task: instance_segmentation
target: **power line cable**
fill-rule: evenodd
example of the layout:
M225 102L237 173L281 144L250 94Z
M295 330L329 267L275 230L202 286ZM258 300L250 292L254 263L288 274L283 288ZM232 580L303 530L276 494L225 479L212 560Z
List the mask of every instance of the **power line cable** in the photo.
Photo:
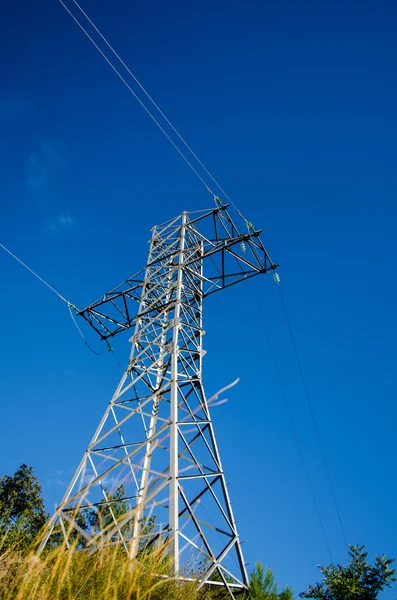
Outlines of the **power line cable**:
M53 287L39 275L13 253L6 247L0 243L0 247L4 249L8 254L26 269L33 275L42 283L49 289L57 295L57 297L67 304L71 318L78 331L84 342L91 352L97 355L101 355L91 348L80 328L73 314L73 310L76 309L75 305L70 302L66 299Z
M289 402L283 382L278 364L270 337L262 307L254 284L253 285L253 291L259 310L265 334L274 366L283 399L298 450L312 499L318 519L326 547L330 557L331 563L333 563L332 553L330 547L324 524L316 498L304 455L297 431Z
M178 137L197 162L221 192L234 208L246 224L247 220L216 179L200 159L152 97L127 65L88 15L82 8L76 0L72 0L86 19L98 34L120 63L136 83L152 104ZM179 148L161 126L148 109L124 79L111 62L106 56L74 15L67 7L62 0L58 0L76 23L105 59L149 115L178 152L184 159L212 195L214 195L209 187L194 168Z
M68 303L68 307L70 315L81 337L88 348L92 353L99 356L101 353L96 352L89 344L85 338L85 337L74 316L72 307L73 306Z
M28 266L20 259L7 248L2 244L0 242L0 247L4 249L7 253L19 263L39 280L52 291L64 302L69 305L70 305L74 306L67 300L54 288L40 276Z
M80 28L109 65L147 113L162 132L192 170L205 187L213 195L214 195L205 181L180 149L164 129L146 106L121 74L89 34L83 26L62 0L58 0L60 3Z
M279 293L284 314L293 348L304 390L306 399L319 446L322 459L332 495L334 504L346 546L348 546L347 538L341 514L329 468L317 422L314 412L302 366L288 314L280 285L278 285Z

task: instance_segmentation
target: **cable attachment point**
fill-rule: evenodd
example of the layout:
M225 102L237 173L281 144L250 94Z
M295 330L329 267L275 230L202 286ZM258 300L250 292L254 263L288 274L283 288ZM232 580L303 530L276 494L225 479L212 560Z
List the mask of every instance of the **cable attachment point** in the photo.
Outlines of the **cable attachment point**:
M107 351L109 352L113 352L113 349L109 342L106 340Z
M280 283L280 277L277 272L274 272L273 277L276 284L279 285Z
M214 195L214 200L216 204L218 207L222 207L223 204L222 201L219 196Z
M70 309L76 312L78 310L76 305L72 304L68 302L68 305Z
M255 231L254 225L250 222L246 220L245 221L246 226L248 230L248 232L250 232L251 233Z

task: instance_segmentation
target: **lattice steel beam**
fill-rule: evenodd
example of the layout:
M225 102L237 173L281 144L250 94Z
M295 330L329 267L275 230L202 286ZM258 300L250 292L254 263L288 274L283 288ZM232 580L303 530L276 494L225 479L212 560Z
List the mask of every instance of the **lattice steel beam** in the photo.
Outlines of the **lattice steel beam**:
M234 599L237 590L247 587L247 576L237 530L202 380L202 303L206 296L275 267L260 240L259 233L248 224L248 233L241 234L233 223L225 205L212 210L183 214L153 229L147 265L144 269L79 313L105 339L133 327L130 358L125 372L50 523L39 550L43 549L51 535L62 533L68 545L71 534L79 537L81 546L94 548L101 544L122 543L132 560L137 556L143 543L154 544L159 539L167 539L176 575L182 579L190 579L193 572L200 572L200 584L223 585ZM123 502L125 510L119 515L116 500ZM119 489L119 496L115 499L108 490ZM91 511L91 525L87 526L87 510ZM105 517L102 522L94 517L97 513Z

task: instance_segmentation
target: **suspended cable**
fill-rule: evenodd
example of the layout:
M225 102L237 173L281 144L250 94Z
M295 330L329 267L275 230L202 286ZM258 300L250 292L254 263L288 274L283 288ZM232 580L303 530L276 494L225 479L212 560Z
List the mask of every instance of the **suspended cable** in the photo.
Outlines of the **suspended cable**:
M113 64L104 53L70 10L62 0L58 0L64 8L102 56L124 84L162 132L199 179L210 193L214 195L205 181L176 144L142 101L137 95L132 88Z
M113 356L120 369L124 372L124 367L123 369L122 365L114 351L113 347L107 342L108 353L109 351Z
M76 309L75 305L70 302L66 299L54 288L46 281L34 271L20 259L7 248L2 244L0 242L0 247L4 249L8 254L26 269L33 275L42 283L49 289L57 295L57 297L67 304L71 318L78 331L84 342L91 352L97 355L101 354L91 348L89 344L85 338L73 314L73 310Z
M68 307L70 315L78 331L84 342L90 351L96 355L100 356L100 353L99 353L92 349L92 348L87 341L84 336L75 318L73 312L73 308L75 307L69 303L68 302Z
M348 546L347 538L341 515L341 514L329 468L319 430L316 418L314 412L302 366L299 356L289 317L287 311L280 285L278 285L279 293L284 314L293 348L304 390L306 399L320 450L326 474L329 484L340 526L346 546Z
M151 103L171 128L187 149L208 176L228 201L234 208L240 217L247 223L247 220L238 208L204 164L162 110L138 79L98 28L88 15L82 8L76 0L72 0L86 19L98 34L113 54L139 87ZM215 196L209 187L180 149L159 123L146 106L128 84L113 64L106 56L79 21L64 3L62 0L58 0L76 23L116 73L136 99L152 119L178 152L211 194Z
M254 283L253 285L253 291L259 310L263 327L274 366L280 388L291 426L300 457L307 482L320 526L324 540L332 564L333 562L332 555L328 538L318 504L316 498L304 455L295 424L291 409L276 358L275 354L260 301Z
M47 282L29 267L21 260L2 244L0 242L0 247L2 248L12 257L19 263L39 280L59 297L61 300L69 305L69 301L65 299L62 295Z

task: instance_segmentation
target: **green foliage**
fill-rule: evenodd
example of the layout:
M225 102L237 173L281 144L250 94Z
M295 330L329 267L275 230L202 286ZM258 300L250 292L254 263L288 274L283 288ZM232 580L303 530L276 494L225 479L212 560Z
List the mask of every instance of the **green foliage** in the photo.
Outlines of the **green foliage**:
M210 584L203 587L199 595L199 600L230 600L230 594L224 586L211 585ZM195 568L191 570L191 572L187 575L193 578L199 577L200 578L207 578L206 572L213 564L206 558ZM208 577L209 581L219 582L223 582L223 579L217 569ZM227 582L232 583L236 580L232 579L234 578L223 572L223 577ZM236 599L239 598L237 591Z
M380 592L386 587L391 587L391 582L397 580L393 577L396 571L390 567L394 559L387 559L385 555L375 557L375 565L370 565L367 560L368 553L361 547L349 545L349 562L347 568L340 565L321 566L319 569L323 576L323 581L314 585L310 585L307 590L301 593L299 597L320 600L375 600Z
M77 525L79 529L91 535L97 535L101 532L105 532L111 530L115 522L114 520L120 521L128 512L128 502L125 496L125 489L122 484L112 493L105 486L104 491L107 499L107 503L100 504L94 508L82 508L76 507L75 511L68 513L73 525L70 522L64 521L64 527L68 544L73 546L78 549L84 549L87 545L87 540L74 525ZM151 534L154 530L156 521L154 516L148 518L143 516L141 527L141 537L138 553L139 554L146 550L148 544L152 538ZM65 538L59 521L55 527L44 550L46 553L49 549L65 544ZM134 526L134 519L130 519L120 530L124 541L128 544L133 536ZM119 533L115 533L110 539L115 542L120 541Z
M293 600L293 593L291 588L286 587L280 592L278 592L278 586L271 569L264 570L262 564L258 562L255 566L255 568L251 575L250 583L249 587L248 600Z
M24 464L11 476L6 475L0 478L0 551L3 552L12 546L23 550L33 544L48 517L41 494L41 487L31 467Z
M65 530L69 545L72 545L78 549L83 549L86 545L86 538L68 521L64 520L63 524ZM50 536L44 549L44 553L46 553L54 548L61 546L65 544L65 537L59 521L55 526ZM87 531L89 527L89 517L92 509L89 510L70 512L69 516L72 520L74 524L78 526L82 531Z
M85 537L65 520L64 525L70 548L65 552L64 536L59 524L54 530L44 552L39 559L33 552L39 535L48 518L41 493L41 487L31 468L23 464L11 477L6 475L0 478L0 598L8 600L33 600L106 599L135 600L139 597L155 600L225 600L231 598L225 587L211 586L198 590L194 582L182 584L166 576L172 571L166 547L160 540L152 545L147 545L155 526L155 517L143 518L141 532L146 542L141 542L139 560L131 563L118 545L106 548L102 546L97 553L86 552ZM119 521L128 511L128 502L125 498L125 487L121 485L112 493L105 489L108 502L93 508L77 509L75 514L69 513L81 530L92 533L111 529L115 518ZM279 592L271 569L265 570L259 562L252 574L248 597L243 591L234 593L240 600L292 600L292 592L288 587ZM135 524L131 519L121 530L124 539L130 542ZM215 581L221 581L219 573L214 572L210 578ZM200 570L206 570L204 563Z
M125 495L125 490L123 485L120 485L114 493L110 493L108 489L104 487L104 492L108 500L108 504L100 505L97 510L91 509L86 512L87 523L84 529L88 529L90 528L94 531L100 531L110 526L114 523L114 519L119 520L127 513L127 500L123 499Z
M86 522L84 529L89 529L93 532L98 532L112 526L115 518L118 522L125 516L128 511L127 499L125 499L125 487L121 485L112 493L106 488L104 488L108 503L99 506L96 510L92 509L87 510L85 514ZM141 536L143 536L140 543L140 551L142 551L150 540L150 534L154 529L156 521L155 516L143 517L141 527ZM134 528L134 519L130 519L120 530L124 540L128 543L132 539ZM115 541L120 537L116 534L111 538Z

